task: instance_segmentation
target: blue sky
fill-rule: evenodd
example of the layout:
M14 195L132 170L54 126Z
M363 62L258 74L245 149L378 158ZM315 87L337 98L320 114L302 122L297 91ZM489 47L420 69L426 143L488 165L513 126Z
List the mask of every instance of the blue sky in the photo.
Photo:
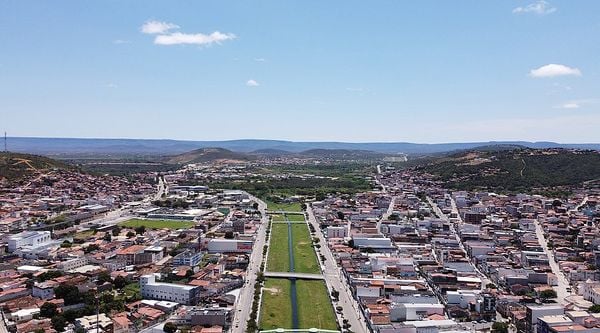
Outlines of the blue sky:
M253 138L300 140L445 142L503 140L549 140L561 142L600 142L600 1L555 0L437 1L124 1L53 1L1 0L0 5L0 129L14 136L155 138L202 140Z

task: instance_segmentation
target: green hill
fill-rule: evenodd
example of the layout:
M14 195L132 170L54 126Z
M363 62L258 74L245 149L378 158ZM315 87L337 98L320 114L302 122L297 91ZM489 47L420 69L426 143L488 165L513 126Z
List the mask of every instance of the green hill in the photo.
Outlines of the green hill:
M62 162L46 157L36 155L8 152L0 152L0 179L17 180L38 171L53 169L67 169L72 167Z
M512 150L480 151L471 151L463 152L441 158L432 163L415 168L424 172L431 173L437 179L445 182L447 187L460 190L473 190L482 189L502 192L527 191L552 188L559 186L571 186L580 184L586 181L600 179L600 152L588 150L542 149L514 149Z
M235 161L247 161L256 159L255 156L248 154L236 152L221 148L202 148L196 150L169 157L166 163L175 164L183 164L196 163L211 162L220 160Z

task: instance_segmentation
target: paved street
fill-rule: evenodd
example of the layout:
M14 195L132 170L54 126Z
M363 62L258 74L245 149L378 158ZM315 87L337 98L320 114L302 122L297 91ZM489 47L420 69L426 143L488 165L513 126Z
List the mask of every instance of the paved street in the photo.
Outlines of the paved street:
M382 221L387 220L393 213L394 206L397 199L396 195L395 197L394 195L391 199L389 206L387 210L378 221L377 224L377 229L378 233L381 233L381 229Z
M250 199L258 203L259 207L258 208L262 215L262 219L261 224L258 230L252 252L250 256L250 261L247 272L246 281L240 292L235 305L235 311L232 322L231 332L236 333L242 333L246 332L247 320L249 319L252 308L254 289L254 285L256 281L257 274L259 271L262 258L262 251L266 241L266 235L265 231L268 223L268 216L266 213L266 204L262 201L255 197L250 195Z
M486 288L486 285L493 282L483 273L479 269L472 261L470 257L466 255L471 265L475 271L482 281L481 288L482 290ZM429 197L427 197L427 200L437 216L446 221L449 221L448 217L444 214L436 203ZM453 223L450 223L450 228L456 239L457 240L462 251L466 254L466 249L465 251L464 245ZM461 224L462 220L455 205L454 200L452 200L452 209L454 213L455 211Z
M321 244L320 251L325 257L325 263L323 268L323 272L325 276L325 280L330 289L332 288L339 291L339 302L333 306L341 306L343 309L343 318L348 320L349 324L351 325L350 330L357 333L364 333L369 332L366 326L364 318L360 312L358 304L354 299L343 276L342 276L332 253L327 245L327 240L320 231L320 227L314 216L311 205L307 205L308 222L314 227L317 232L315 234Z
M544 236L544 232L542 227L538 220L535 220L536 234L539 242L543 250L547 255L552 273L557 277L558 285L554 287L557 294L557 302L562 304L566 304L565 298L571 294L571 293L566 290L570 286L568 281L563 273L560 269L554 257L553 252L549 249L547 245L547 241Z

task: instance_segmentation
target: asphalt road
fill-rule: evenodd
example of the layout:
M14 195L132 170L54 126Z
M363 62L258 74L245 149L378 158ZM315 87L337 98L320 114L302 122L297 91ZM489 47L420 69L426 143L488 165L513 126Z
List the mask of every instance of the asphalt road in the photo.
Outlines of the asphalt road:
M339 302L334 303L334 307L339 306L343 308L342 314L344 319L347 319L350 325L350 330L357 333L364 333L369 332L366 326L364 317L359 310L359 306L353 297L344 276L340 273L341 269L337 265L336 261L331 251L327 245L327 241L322 232L318 223L315 218L311 206L307 204L308 223L313 225L316 231L315 235L319 240L319 244L321 244L320 251L325 257L325 263L323 266L323 271L327 285L332 289L339 291ZM340 314L336 312L336 316L338 316L338 321L341 325Z
M570 287L570 285L555 259L553 252L548 248L543 229L541 225L537 219L535 221L536 235L541 246L543 250L546 254L549 260L549 264L553 274L557 277L558 285L553 287L557 294L556 300L561 304L569 303L564 299L568 296L572 294L566 290Z
M472 261L470 257L465 250L464 245L458 234L457 230L455 228L453 223L450 223L450 228L456 239L461 249L465 254L470 264L473 268L479 277L482 281L481 288L482 290L486 288L486 285L493 282L483 273L482 273ZM427 197L428 202L433 209L436 214L442 219L446 221L449 221L448 217L444 214L436 203L429 197ZM452 210L458 212L453 199L452 200ZM459 222L462 223L462 219L458 213Z
M250 196L250 199L258 203L259 207L258 208L262 215L262 221L257 233L252 252L250 256L250 262L247 271L246 281L242 288L236 301L232 323L231 332L236 333L246 333L247 321L249 319L252 308L254 289L254 285L256 281L257 273L259 272L262 259L262 255L263 247L266 242L266 235L265 231L268 224L268 216L266 213L266 209L267 205L262 201L254 196Z

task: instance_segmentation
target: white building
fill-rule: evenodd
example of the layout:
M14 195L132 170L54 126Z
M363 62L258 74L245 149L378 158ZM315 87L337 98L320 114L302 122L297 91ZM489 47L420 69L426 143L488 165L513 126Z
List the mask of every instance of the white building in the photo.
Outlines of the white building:
M400 321L410 321L421 320L431 315L436 314L443 316L445 308L443 304L435 304L413 303L393 303L390 309L390 320L395 322Z
M378 238L377 237L359 236L355 236L353 239L354 246L359 248L363 247L365 248L369 247L374 248L392 248L392 243L390 238L386 238L382 237Z
M587 281L580 283L578 287L579 292L585 300L593 302L595 304L600 304L600 282L598 281L587 280Z
M32 296L45 300L54 298L54 288L58 286L58 282L49 281L45 281L45 282L33 284L35 285L32 288Z
M48 231L26 231L13 235L9 236L8 241L8 251L12 253L18 250L25 247L33 247L33 248L45 245L51 242L51 233Z
M140 277L140 284L141 294L143 298L158 300L163 300L175 302L188 305L195 305L198 301L199 291L199 287L186 285L168 283L156 282L156 278L158 274L151 274Z
M456 291L447 291L446 293L447 301L449 305L456 305L462 308L468 308L470 304L476 304L480 290L458 290Z
M207 246L209 253L252 253L253 242L245 240L225 239L210 239Z
M71 259L58 263L57 266L58 268L63 271L69 271L77 268L82 267L88 264L88 259L85 257L79 257Z
M327 238L345 238L347 235L348 228L343 226L330 226L326 228L327 236Z

